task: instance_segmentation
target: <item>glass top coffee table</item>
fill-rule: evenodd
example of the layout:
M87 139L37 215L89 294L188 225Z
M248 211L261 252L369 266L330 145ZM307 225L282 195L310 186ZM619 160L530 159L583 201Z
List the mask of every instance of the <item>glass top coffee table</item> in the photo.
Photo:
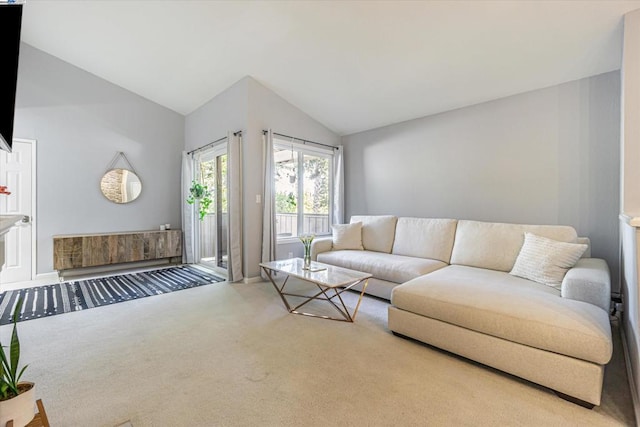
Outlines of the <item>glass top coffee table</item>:
M353 322L356 316L371 274L334 266L317 262L312 262L309 270L303 269L303 259L297 258L275 261L259 264L279 294L288 311L291 313L340 321ZM299 311L302 307L314 300L327 301L342 315L338 318ZM290 277L296 278L311 283L317 287L317 292L311 295L287 292L285 288ZM341 294L364 281L355 310L351 314L343 301ZM303 298L302 302L295 306L290 305L287 296ZM281 273L285 275L283 283L279 286L274 279L275 273Z

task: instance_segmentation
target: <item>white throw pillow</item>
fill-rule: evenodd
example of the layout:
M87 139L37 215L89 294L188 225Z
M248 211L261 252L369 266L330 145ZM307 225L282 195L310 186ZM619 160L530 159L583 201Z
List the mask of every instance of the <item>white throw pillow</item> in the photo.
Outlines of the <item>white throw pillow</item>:
M359 215L357 216L352 216L350 221L351 223L362 222L362 243L365 250L379 252L390 253L393 245L397 220L397 217L388 215L373 215L369 216Z
M512 269L510 274L540 283L559 288L567 271L575 265L587 248L586 244L565 243L532 234L525 231L525 237L523 245Z
M332 233L333 241L333 250L363 250L362 239L362 222L356 222L349 224L338 224L332 225L333 235Z

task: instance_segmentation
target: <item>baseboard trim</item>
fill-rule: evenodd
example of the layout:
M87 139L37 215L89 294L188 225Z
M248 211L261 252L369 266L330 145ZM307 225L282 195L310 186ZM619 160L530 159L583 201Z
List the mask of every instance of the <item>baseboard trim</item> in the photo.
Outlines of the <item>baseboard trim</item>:
M58 276L56 272L49 272L47 273L40 273L35 275L31 280L19 282L3 283L0 286L0 291L4 292L5 291L15 290L19 289L35 287L57 283L59 280Z
M32 288L39 286L49 285L58 282L58 274L54 271L48 273L42 273L36 274L34 278L30 280L23 282L18 282L4 283L0 284L0 292L13 291L17 289Z
M637 422L640 422L640 400L637 391L632 369L626 335L624 326L620 325L620 331L624 357L627 374L628 381L630 389L635 416Z
M60 279L57 272L53 271L52 272L44 273L40 273L36 274L35 279L38 280L52 280L56 281Z
M263 280L261 276L256 276L254 277L248 277L243 279L243 283L246 284L250 284L262 282Z

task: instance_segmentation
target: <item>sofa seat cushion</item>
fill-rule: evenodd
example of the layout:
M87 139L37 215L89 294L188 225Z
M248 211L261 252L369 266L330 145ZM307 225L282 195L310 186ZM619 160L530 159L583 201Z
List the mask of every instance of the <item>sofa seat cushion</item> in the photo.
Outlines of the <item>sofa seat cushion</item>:
M371 251L357 251L344 250L340 251L331 251L318 254L317 259L320 262L364 272L372 274L375 278L391 282L402 283L446 266L443 262L434 260L402 256Z
M562 298L557 289L502 272L465 266L452 265L414 279L395 288L392 292L391 303L398 308L475 331L532 347L604 365L610 360L612 352L611 331L607 312L596 306L588 303Z

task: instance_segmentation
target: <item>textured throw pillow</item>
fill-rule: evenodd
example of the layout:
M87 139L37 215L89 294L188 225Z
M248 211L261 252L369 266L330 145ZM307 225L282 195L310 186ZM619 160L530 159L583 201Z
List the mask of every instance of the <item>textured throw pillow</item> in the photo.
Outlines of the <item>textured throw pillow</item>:
M566 273L569 269L575 265L587 248L586 244L565 243L532 234L526 232L524 242L510 274L540 283L559 288Z
M333 250L363 250L362 239L362 222L355 222L357 223L345 224L340 224L332 225L333 235L332 233L333 241Z

